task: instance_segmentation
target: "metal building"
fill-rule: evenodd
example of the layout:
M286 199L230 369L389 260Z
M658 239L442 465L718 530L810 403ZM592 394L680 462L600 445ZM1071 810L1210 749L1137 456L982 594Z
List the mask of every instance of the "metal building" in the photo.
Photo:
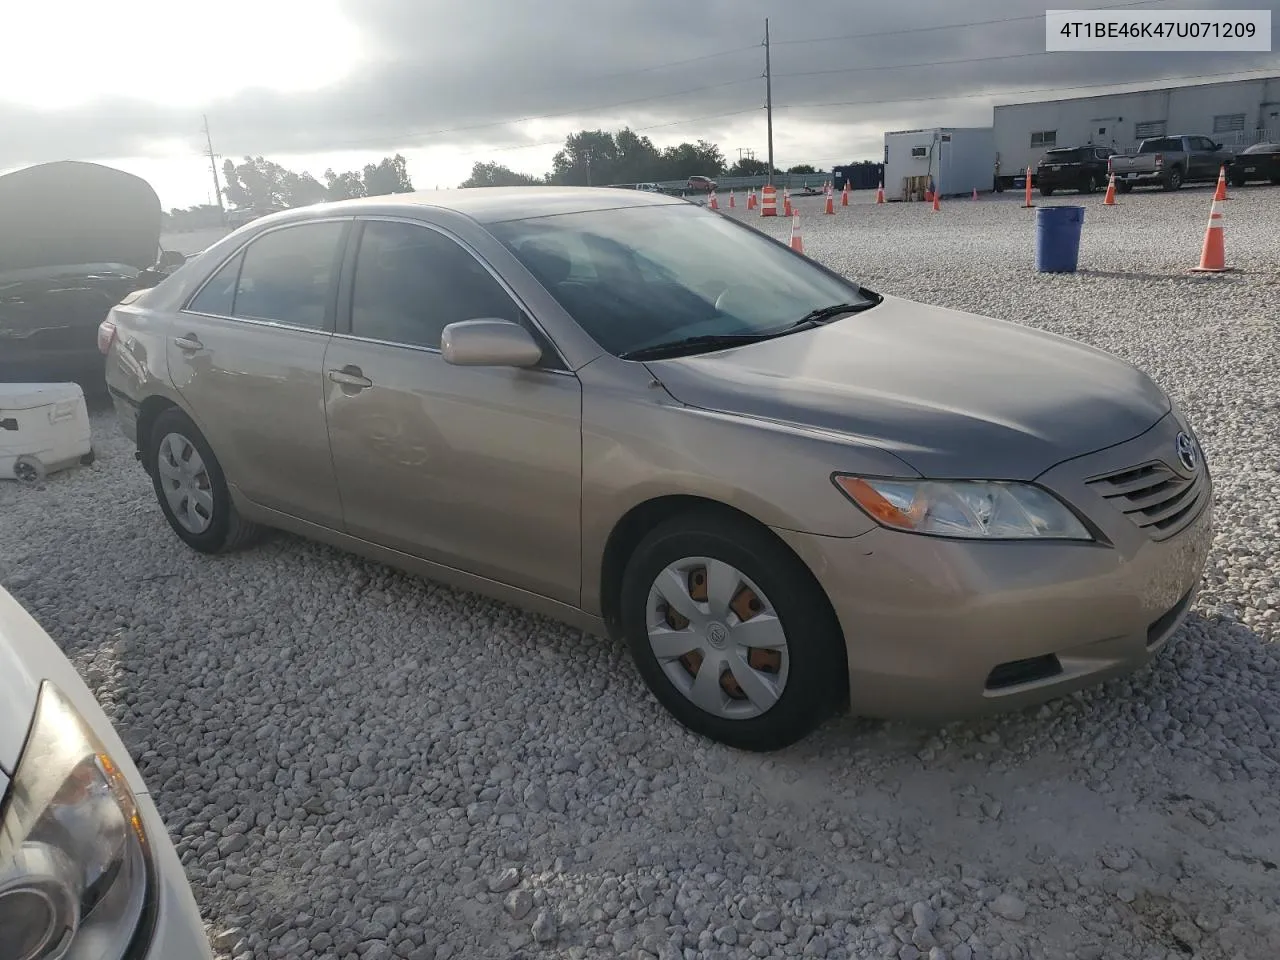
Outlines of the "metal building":
M942 196L969 195L973 190L986 191L992 189L995 152L993 132L991 127L979 128L936 127L924 129L889 132L885 134L884 183L886 198L890 200L921 200L928 189L935 187Z
M993 125L1001 186L1008 187L1029 166L1034 167L1047 149L1094 144L1132 153L1141 139L1169 135L1204 135L1235 149L1258 141L1280 139L1280 75L1264 78L1178 86L1136 92L994 106Z

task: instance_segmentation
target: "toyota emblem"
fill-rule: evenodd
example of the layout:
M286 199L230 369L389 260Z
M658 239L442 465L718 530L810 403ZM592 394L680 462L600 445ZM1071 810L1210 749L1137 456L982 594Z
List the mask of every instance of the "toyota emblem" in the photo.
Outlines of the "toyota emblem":
M1196 444L1186 432L1179 432L1175 440L1175 449L1179 461L1186 471L1194 473L1197 467L1198 459Z

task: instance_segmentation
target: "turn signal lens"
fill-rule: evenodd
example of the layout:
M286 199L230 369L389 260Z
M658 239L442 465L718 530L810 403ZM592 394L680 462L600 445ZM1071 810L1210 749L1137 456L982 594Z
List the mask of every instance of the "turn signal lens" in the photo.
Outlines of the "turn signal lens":
M979 539L1061 539L1090 541L1094 539L1077 517L1060 501L1042 488L1026 483L995 481L971 481L891 480L838 474L832 478L837 487L876 522L893 529L925 535Z

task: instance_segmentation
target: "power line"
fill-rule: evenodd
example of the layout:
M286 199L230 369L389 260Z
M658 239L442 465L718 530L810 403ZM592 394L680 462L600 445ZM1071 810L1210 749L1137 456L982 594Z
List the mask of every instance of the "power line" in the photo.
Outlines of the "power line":
M973 63L1044 56L1067 51L1034 51L1026 53L959 59L930 61L882 65L877 65L775 74L779 77L802 77L887 70L914 67Z
M1206 74L1156 77L1123 81L1114 80L1098 83L1065 86L1061 85L1015 90L990 91L971 94L949 94L937 96L894 99L877 99L870 103L867 99L852 101L775 105L775 109L807 109L838 106L874 106L891 103L895 104L998 97L1033 93L1121 86L1131 84L1146 84L1158 82L1203 79L1238 75L1246 73L1270 72L1276 67L1253 67Z
M700 62L749 51L757 51L760 45L754 44L749 46L739 47L690 58L662 63L647 67L611 73L594 75L589 79L602 79L650 72L671 67Z
M819 43L911 34L944 30L953 30L974 27L1043 19L1046 14L1042 13L952 24L936 25L815 38L773 41L778 45L793 45ZM1130 1L1082 9L1089 10L1107 10L1138 6L1161 1L1159 0L1128 0Z

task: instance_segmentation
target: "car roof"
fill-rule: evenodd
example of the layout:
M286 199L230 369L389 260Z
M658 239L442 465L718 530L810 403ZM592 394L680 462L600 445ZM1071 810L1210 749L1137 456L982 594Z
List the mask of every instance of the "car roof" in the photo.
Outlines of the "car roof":
M682 199L637 191L631 188L530 186L526 187L489 187L428 190L316 204L270 215L272 224L344 213L354 215L412 215L413 211L428 208L456 211L480 223L493 223L534 217L612 209L682 203Z

